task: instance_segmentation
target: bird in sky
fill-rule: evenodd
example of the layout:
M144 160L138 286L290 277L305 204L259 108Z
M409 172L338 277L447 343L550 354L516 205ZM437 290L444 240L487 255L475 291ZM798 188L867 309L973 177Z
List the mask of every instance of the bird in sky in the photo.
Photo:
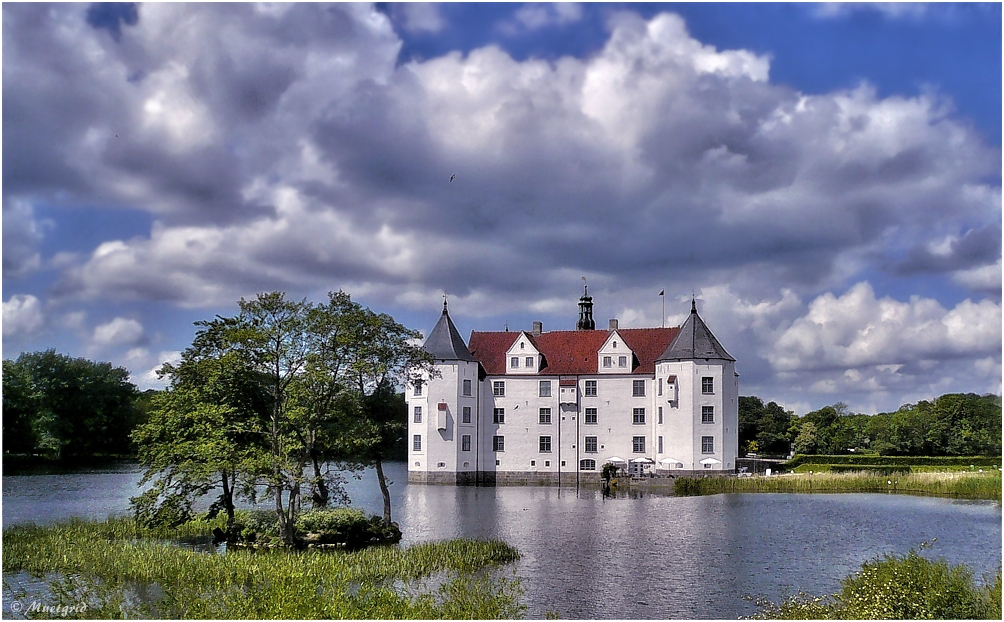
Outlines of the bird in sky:
M456 176L455 172L451 177L449 181L452 183L454 180Z

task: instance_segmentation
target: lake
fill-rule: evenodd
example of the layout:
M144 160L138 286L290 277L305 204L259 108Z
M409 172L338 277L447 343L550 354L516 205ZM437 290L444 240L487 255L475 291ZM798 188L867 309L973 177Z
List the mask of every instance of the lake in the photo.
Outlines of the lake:
M755 605L745 597L764 596L774 599L800 590L821 595L838 590L839 579L859 568L864 561L886 553L903 553L937 537L937 543L923 554L969 565L978 575L994 572L1001 563L1002 511L999 503L885 494L749 494L679 497L642 492L605 498L598 489L561 489L538 487L480 488L408 484L404 462L386 465L392 484L393 512L403 531L403 544L458 537L501 538L519 549L523 557L516 565L516 574L523 579L528 618L542 618L552 610L566 619L734 618L755 613ZM141 473L129 464L57 474L3 475L3 524L52 522L74 516L97 518L126 513ZM360 480L350 479L348 487L354 505L374 514L383 510L375 475L367 471Z

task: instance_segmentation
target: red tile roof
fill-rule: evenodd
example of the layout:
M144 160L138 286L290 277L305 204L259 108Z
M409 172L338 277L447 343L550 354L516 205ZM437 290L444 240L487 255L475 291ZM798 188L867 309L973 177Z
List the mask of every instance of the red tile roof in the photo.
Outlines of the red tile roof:
M533 336L527 333L531 341L544 357L544 365L538 372L543 375L585 375L596 374L598 364L597 353L610 334L607 330L578 330L574 331L552 331ZM640 374L654 374L655 361L665 350L677 335L679 327L667 328L620 329L618 331L627 346L635 353L636 364L631 373ZM488 375L506 375L505 355L521 332L484 332L472 331L468 346L470 352L479 361Z

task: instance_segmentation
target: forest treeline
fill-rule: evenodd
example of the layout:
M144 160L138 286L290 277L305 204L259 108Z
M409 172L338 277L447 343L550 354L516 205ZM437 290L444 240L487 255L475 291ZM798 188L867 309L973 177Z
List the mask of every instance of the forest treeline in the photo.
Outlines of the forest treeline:
M832 455L863 452L885 455L938 456L967 455L1001 455L1002 410L1000 396L969 394L945 394L933 400L904 404L898 410L871 415L851 412L845 404L839 402L797 417L773 401L766 404L757 396L740 396L739 401L739 445L741 453L756 452L765 455L787 455L792 449L795 453Z

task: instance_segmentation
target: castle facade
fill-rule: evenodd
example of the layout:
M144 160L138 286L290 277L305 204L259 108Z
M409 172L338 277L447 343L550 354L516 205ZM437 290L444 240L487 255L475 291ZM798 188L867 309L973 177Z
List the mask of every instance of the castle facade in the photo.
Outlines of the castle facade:
M587 291L580 299L577 330L544 332L537 321L531 331L473 332L466 344L451 320L447 306L423 346L435 359L436 373L406 388L409 416L409 482L472 484L518 483L567 485L598 480L604 464L609 462L634 475L734 472L738 446L738 377L733 359L699 316L694 301L688 319L679 327L620 329L614 319L606 330L596 330L592 315L592 300Z

